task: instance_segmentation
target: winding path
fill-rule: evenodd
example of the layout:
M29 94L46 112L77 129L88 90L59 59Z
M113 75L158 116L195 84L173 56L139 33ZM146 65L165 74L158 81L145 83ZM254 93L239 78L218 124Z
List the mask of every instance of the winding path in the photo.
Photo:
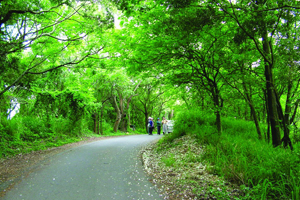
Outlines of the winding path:
M147 135L134 135L102 140L86 144L70 149L58 154L43 162L42 166L35 171L31 173L12 189L1 199L8 200L16 200L20 199L29 200L106 200L114 199L118 200L133 199L163 199L156 191L153 185L148 181L149 177L145 174L139 154L141 147L161 137L156 135L151 136Z

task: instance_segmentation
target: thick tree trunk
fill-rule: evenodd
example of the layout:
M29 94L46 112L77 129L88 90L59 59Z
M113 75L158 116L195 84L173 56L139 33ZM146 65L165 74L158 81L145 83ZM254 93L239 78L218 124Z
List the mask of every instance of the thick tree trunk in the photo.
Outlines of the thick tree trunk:
M124 111L126 112L122 114L122 117L121 122L122 120L121 127L121 131L123 132L127 132L128 122L126 111Z
M281 144L280 133L280 128L279 117L277 108L276 95L276 88L274 83L272 71L273 63L272 55L271 50L271 46L268 35L267 26L265 22L265 17L263 12L262 12L257 16L261 19L261 24L260 28L262 32L261 37L262 37L263 51L262 55L264 56L264 63L265 73L266 85L267 99L266 103L268 104L268 116L270 121L272 138L272 143L274 147L276 147ZM266 1L262 0L258 0L257 3L258 6L263 7Z
M267 129L266 136L265 140L266 138L267 143L270 143L270 118L268 114L269 113L269 109L267 101L268 101L266 91L264 91L265 101L266 102L265 107L267 115L266 118L266 122L268 126Z
M127 129L129 125L130 128L131 122L131 109L129 109L128 111L127 120L128 118L127 122L128 124Z
M280 131L279 126L280 128L278 112L277 111L276 98L272 76L272 71L271 66L267 63L265 63L265 72L266 82L267 96L268 102L267 100L269 110L268 114L269 116L271 128L272 136L272 143L274 147L275 147L281 144L280 133Z
M113 99L116 112L116 120L114 124L114 129L113 127L114 132L117 132L118 130L121 119L122 115L121 117L121 112L117 103L116 96L114 95Z
M113 129L115 133L116 131L117 133L118 129L121 119L121 115L118 115L114 124L114 128Z
M276 94L277 107L277 111L279 116L279 118L281 121L281 127L282 127L284 132L284 136L281 141L282 143L283 141L284 145L285 149L289 144L291 150L293 150L293 148L289 135L289 131L288 126L290 125L289 120L287 121L286 122L285 117L283 113L283 112L278 95Z
M128 128L130 125L130 113L129 109L125 108L127 109L124 109L124 114L123 112L122 118L121 131L126 132L128 132Z
M266 85L268 109L269 107L268 113L270 121L271 126L272 138L272 143L274 147L275 147L281 144L280 133L280 128L278 112L277 107L276 94L272 71L272 67L271 61L269 61L271 54L270 48L271 48L268 37L268 34L266 29L266 25L262 25L263 32L262 36L263 40L263 48L265 55L264 63L265 71Z
M273 82L272 77L272 70L270 65L266 63L265 64L265 72L266 82L267 96L268 102L267 100L269 110L268 114L269 116L271 128L272 136L272 143L274 147L275 147L281 144L279 124L279 119L277 110L276 99Z

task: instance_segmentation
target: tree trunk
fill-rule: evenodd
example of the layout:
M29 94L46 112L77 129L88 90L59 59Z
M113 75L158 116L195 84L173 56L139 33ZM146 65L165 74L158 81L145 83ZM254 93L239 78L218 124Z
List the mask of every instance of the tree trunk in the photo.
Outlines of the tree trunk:
M267 139L266 137L267 143L270 143L270 120L268 116L267 119L268 123L266 124L268 124L267 131Z
M122 120L121 127L121 131L123 132L127 132L128 122L126 111L125 109L125 113L122 114L122 117L121 122Z
M149 133L148 124L148 117L149 116L145 115L145 124L146 132Z
M248 118L248 108L249 107L245 106L244 114L244 118L247 122Z
M127 129L129 125L130 128L131 122L131 110L129 107L128 111L127 120L128 124Z
M117 132L118 130L121 119L122 115L121 117L121 112L117 103L116 96L114 95L113 99L116 112L116 120L114 124L114 129L113 127L114 132Z
M221 119L221 115L219 109L216 111L216 124L218 132L221 133L222 131Z
M221 134L222 130L221 117L221 111L222 105L220 105L220 96L219 91L217 87L217 85L215 82L214 85L212 86L214 86L212 94L213 95L213 99L216 111L215 110L216 120L216 126L219 134Z
M281 144L280 133L279 115L278 114L276 98L276 89L273 78L272 70L273 66L273 62L271 50L271 46L268 35L267 26L265 22L265 17L262 12L257 16L261 19L261 24L260 28L262 32L261 37L262 37L263 51L262 55L264 56L264 61L265 75L266 83L267 99L266 103L268 104L268 115L270 120L272 139L272 143L274 147L276 147ZM266 1L262 0L258 0L257 2L258 6L263 7Z
M293 150L293 148L289 135L289 131L288 126L290 125L289 120L287 121L286 122L285 117L283 113L283 112L278 95L276 94L277 107L277 111L279 115L279 119L281 120L281 125L283 129L284 133L284 136L281 141L282 143L283 141L284 145L285 149L289 144L291 150Z
M241 110L239 105L237 108L239 110L237 111L238 113L239 118L242 118L241 114Z
M93 114L94 126L94 133L97 134L97 113L95 113Z
M290 121L291 105L291 95L292 85L290 80L288 83L288 88L286 100L285 113L285 120L288 124L289 125L291 124L289 123Z
M291 109L292 111L291 104L292 103L291 100L292 86L293 86L291 81L289 81L288 84L288 89L286 101L285 114L284 119L285 117L285 121L286 127L289 127L291 123L290 119ZM287 133L285 133L284 138L282 140L284 143L284 147L288 147L286 146L289 145L291 150L293 150L293 149L290 138L289 137L289 128L286 128Z
M149 116L147 109L145 109L145 114L144 112L145 118L145 127L147 134L149 130L148 129L148 116L149 118L148 114Z
M269 116L271 128L272 136L272 143L274 147L275 147L281 144L279 124L279 118L277 110L275 89L274 86L272 76L272 66L269 64L265 62L265 72L266 82L267 96L268 102L267 100L269 110L268 114Z
M100 114L100 134L103 135L103 113L104 107L102 104Z
M122 118L122 122L121 129L123 132L127 132L127 128L129 127L130 120L128 120L128 116L127 116L129 112L130 103L133 97L138 95L139 94L133 94L127 99L126 106L125 105L123 109L123 101L122 99L122 104L120 103L121 108L122 110L122 114L121 112L122 116L121 116ZM133 89L133 93L135 93L135 92L138 88L141 82L141 80L136 86L134 90ZM119 93L120 99L121 97L122 96L120 92Z
M253 105L250 105L250 107L252 114L253 119L255 123L256 128L258 136L258 137L261 141L262 137L261 130L260 128L259 121L257 117L257 115L255 109Z
M268 114L269 113L269 109L267 101L268 101L267 96L267 94L265 90L264 92L265 99L266 103L265 106L267 115L266 118L266 122L268 126L267 129L266 135L266 139L267 143L270 143L270 118Z
M97 134L100 135L100 123L99 125L100 121L100 119L99 110L97 113Z
M246 99L250 108L251 112L251 115L255 124L258 136L258 137L261 141L262 137L261 131L260 127L259 122L255 108L252 100L251 89L251 84L250 87L249 91L247 86L244 81L243 83L244 91L245 91Z
M265 72L266 82L267 96L268 102L267 100L269 110L268 114L269 116L271 128L272 136L272 143L274 147L275 147L281 144L279 125L279 119L277 110L276 99L272 77L272 70L270 64L266 63L265 64Z
M186 98L183 94L181 97L185 103L187 107L188 111L190 108L190 106L186 99Z
M291 123L290 118L291 111L292 109L291 100L293 84L291 79L289 79L288 82L286 104L285 109L285 113L283 117L282 115L283 120L284 136L282 139L285 148L289 145L291 150L293 150L293 148L289 135L290 134L289 127ZM290 69L293 65L293 60L294 59L290 58ZM279 106L280 112L283 115L282 109L280 103ZM288 20L287 24L288 28L290 26L290 22ZM288 33L287 37L290 38L290 36ZM277 101L279 101L279 99L277 96ZM289 12L288 10L288 14L290 14Z

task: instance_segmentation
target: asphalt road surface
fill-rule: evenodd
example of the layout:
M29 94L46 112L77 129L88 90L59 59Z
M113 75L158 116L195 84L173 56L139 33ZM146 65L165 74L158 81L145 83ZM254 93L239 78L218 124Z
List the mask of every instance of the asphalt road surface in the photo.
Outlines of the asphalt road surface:
M18 184L13 187L2 199L9 200L66 200L107 200L114 199L118 200L135 199L143 199L147 200L162 199L164 198L157 193L153 184L149 182L149 178L144 171L139 153L140 148L152 141L159 139L162 136L152 135L134 135L102 140L86 144L70 149L58 154L43 162L43 166L31 173Z

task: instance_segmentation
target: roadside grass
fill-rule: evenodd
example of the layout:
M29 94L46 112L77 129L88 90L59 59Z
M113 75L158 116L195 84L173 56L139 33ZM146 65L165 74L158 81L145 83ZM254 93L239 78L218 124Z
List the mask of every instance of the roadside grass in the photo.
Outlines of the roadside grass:
M174 154L170 154L170 155L162 157L162 161L165 165L169 167L170 166L174 166L174 164L176 161Z
M294 151L280 147L274 148L265 141L258 139L255 127L253 122L238 120L231 118L222 118L223 131L220 136L214 127L214 119L213 115L199 111L186 112L182 115L178 114L176 120L174 129L174 133L168 135L161 140L156 151L160 151L167 147L171 147L179 144L172 144L172 141L184 135L191 135L196 138L199 144L204 147L204 152L201 158L195 159L195 163L200 160L207 165L207 169L209 173L217 175L232 183L238 184L244 193L244 197L238 199L291 199L296 200L300 199L300 155L299 144L294 145Z
M0 159L3 158L11 157L18 154L24 154L32 152L32 151L45 150L52 147L56 147L71 143L77 142L91 138L97 137L118 136L126 135L143 134L137 130L133 132L129 127L126 133L120 131L114 132L112 128L106 125L103 135L96 134L89 130L87 123L83 120L78 122L77 127L73 128L70 120L61 118L54 118L49 120L47 123L45 119L38 119L27 116L28 117L17 118L19 119L14 118L11 120L2 120L0 124Z
M171 142L163 142L159 141L155 146L155 149L144 153L144 157L152 160L145 163L146 169L150 168L149 173L155 177L155 183L164 186L162 193L166 195L166 198L173 199L235 199L241 196L242 190L227 182L221 177L216 176L215 174L209 173L207 169L208 165L203 158L204 149L202 145L199 144L195 136L189 134L175 139ZM172 137L172 134L168 134L164 138ZM151 174L152 170L158 172L158 173Z

